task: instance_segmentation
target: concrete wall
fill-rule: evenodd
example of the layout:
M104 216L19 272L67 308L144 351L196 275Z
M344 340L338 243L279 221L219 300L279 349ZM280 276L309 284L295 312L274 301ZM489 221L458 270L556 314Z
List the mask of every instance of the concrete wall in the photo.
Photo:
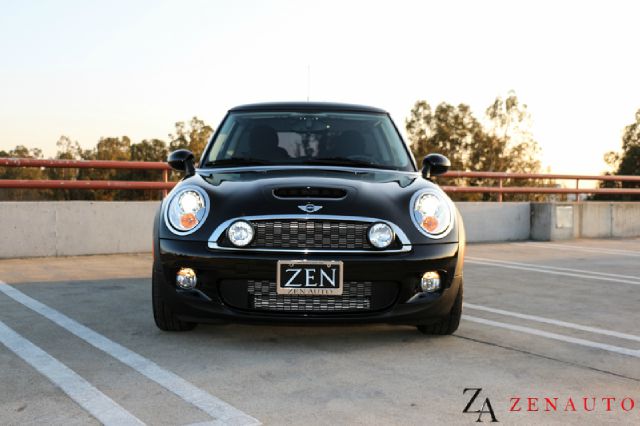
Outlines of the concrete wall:
M531 211L529 202L506 202L502 203L480 202L460 202L456 204L463 218L467 235L467 241L476 242L516 241L529 239L531 226Z
M151 252L151 243L153 218L160 202L108 202L63 201L59 202L0 202L0 258L54 256L140 252Z
M531 232L530 237L532 240L545 241L573 239L579 237L579 226L575 225L580 223L580 208L574 208L573 203L531 203Z
M636 237L640 236L640 203L634 202L582 202L578 203L532 203L531 208L532 217L531 224L531 239L544 241L563 240L578 238L613 238Z
M64 201L60 202L0 202L0 258L54 256L140 252L151 252L151 239L153 218L160 202L106 202ZM625 237L640 237L640 203L618 203L596 202L568 203L506 203L462 202L456 203L463 217L469 242L490 242L528 240L556 240L578 238Z

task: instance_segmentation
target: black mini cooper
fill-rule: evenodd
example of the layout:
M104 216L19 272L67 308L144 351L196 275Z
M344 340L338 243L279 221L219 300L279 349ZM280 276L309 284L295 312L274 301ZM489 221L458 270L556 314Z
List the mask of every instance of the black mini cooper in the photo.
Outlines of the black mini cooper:
M206 147L197 169L191 152L181 149L170 154L168 164L186 174L161 204L154 225L154 259L152 281L153 312L157 326L164 331L190 330L199 322L250 321L254 322L347 323L377 322L413 325L426 334L451 334L458 328L462 309L465 233L459 212L445 193L429 179L446 171L451 163L438 153L425 156L421 171L386 111L366 106L325 103L270 103L240 106L230 110Z

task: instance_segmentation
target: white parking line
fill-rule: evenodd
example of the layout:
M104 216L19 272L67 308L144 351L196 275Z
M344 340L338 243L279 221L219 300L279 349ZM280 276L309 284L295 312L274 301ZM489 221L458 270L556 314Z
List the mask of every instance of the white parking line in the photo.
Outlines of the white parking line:
M511 261L507 261L499 259L484 258L473 256L467 256L467 258L473 260L508 264L529 267L542 268L551 270L566 271L590 275L594 275L612 277L628 279L634 281L640 282L640 277L636 276L608 273L586 270L547 265L543 265L532 263L528 263Z
M144 425L144 423L110 398L104 394L68 367L31 342L20 335L0 320L0 342L18 356L57 386L73 400L103 424L108 426L133 425Z
M484 261L476 260L472 257L465 257L465 263L489 266L494 266L511 269L530 271L556 275L573 277L599 281L603 281L627 284L636 285L640 285L640 281L635 281L619 278L603 276L583 274L547 269L542 266L522 266L517 264L495 261L494 260L488 261Z
M0 280L0 291L19 303L45 317L76 336L128 366L208 414L220 424L247 425L256 425L261 424L258 420L239 410L227 403L199 388L170 371L166 370L150 360L134 352L81 324L58 311L43 304L5 283Z
M584 339L576 338L570 336L559 334L549 332L533 328L495 321L468 315L462 315L462 319L469 321L482 324L538 336L560 341L567 343L571 343L587 347L594 348L625 355L640 358L640 351L622 347L595 342Z
M593 247L588 247L564 244L553 243L547 244L542 243L530 242L523 243L531 246L563 250L578 250L586 252L598 253L603 254L613 254L622 256L633 257L640 257L640 252L633 250L616 249Z
M510 311L499 309L464 302L464 308L469 309L493 313L506 316L509 316L526 320L553 325L598 334L634 341L640 342L640 336L618 332L610 330L582 325L558 320Z

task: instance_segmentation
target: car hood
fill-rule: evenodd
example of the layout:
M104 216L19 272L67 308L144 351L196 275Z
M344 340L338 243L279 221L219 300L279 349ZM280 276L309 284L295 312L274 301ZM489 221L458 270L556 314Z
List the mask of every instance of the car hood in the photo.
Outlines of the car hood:
M399 226L413 244L457 242L457 232L454 228L448 237L438 240L429 239L417 230L410 217L410 203L412 195L420 189L437 188L435 184L422 178L418 173L367 169L339 168L274 168L258 167L216 171L199 169L195 175L180 182L171 193L187 185L196 185L208 193L211 204L208 218L205 224L193 234L179 238L206 241L218 225L228 220L245 216L289 215L304 215L310 219L316 216L355 216L373 218L392 222ZM323 196L302 197L297 191L301 189L326 190ZM160 237L177 238L165 228ZM327 190L333 190L326 195Z

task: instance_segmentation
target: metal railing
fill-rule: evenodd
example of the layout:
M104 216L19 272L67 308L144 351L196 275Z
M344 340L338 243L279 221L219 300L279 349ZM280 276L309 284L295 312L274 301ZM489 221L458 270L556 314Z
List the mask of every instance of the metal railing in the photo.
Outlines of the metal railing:
M640 195L640 188L580 188L580 181L638 182L640 183L640 176L630 175L586 175L564 174L529 173L487 172L449 171L442 176L452 178L475 178L492 179L498 181L498 186L441 186L445 191L461 193L498 193L498 201L502 202L503 194L575 194L577 202L580 194L605 194L628 195ZM530 179L551 181L562 180L575 181L575 186L571 188L555 186L554 187L508 186L503 186L504 180L530 180Z
M162 170L162 181L133 181L111 180L56 180L40 179L32 180L28 179L6 180L0 180L0 188L41 189L79 189L96 190L100 189L123 190L161 190L164 196L177 183L168 181L168 174L171 169L167 163L161 162L127 161L99 160L57 160L22 158L0 158L0 167L26 167L49 168L94 169L153 170Z
M597 194L640 195L640 188L580 188L580 181L640 182L640 176L587 175L559 174L450 171L442 176L448 178L464 178L489 179L497 181L497 186L462 186L442 185L443 190L452 193L498 193L498 201L502 201L504 194L575 194L578 201L578 194ZM96 190L100 189L123 190L141 189L146 190L162 190L164 195L177 183L168 181L170 168L165 162L93 160L59 160L20 158L0 158L0 167L24 167L90 169L89 168L139 170L162 170L162 181L86 180L53 180L39 179L35 180L23 179L12 180L0 179L0 188L41 189L79 189ZM504 186L504 180L530 180L530 179L551 181L562 180L575 181L575 186L570 188L555 186Z

